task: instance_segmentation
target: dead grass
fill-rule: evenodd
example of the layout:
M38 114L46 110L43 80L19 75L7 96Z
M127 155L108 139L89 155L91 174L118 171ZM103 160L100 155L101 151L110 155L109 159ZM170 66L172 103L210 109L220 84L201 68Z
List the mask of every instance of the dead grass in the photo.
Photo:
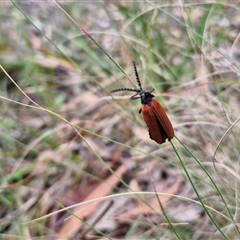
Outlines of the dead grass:
M132 87L126 75L134 82L133 59L137 62L141 80L146 91L155 88L155 96L160 100L173 124L176 136L184 143L202 164L213 179L229 208L232 218L212 182L192 156L175 138L173 142L194 184L212 215L215 222L230 240L240 235L232 222L238 223L239 161L239 87L238 50L239 8L238 3L226 4L187 4L182 6L168 3L158 3L163 9L171 14L171 18L147 2L133 2L123 1L102 3L90 1L84 4L80 2L59 3L125 71L126 76L116 66L98 47L76 28L54 3L19 2L19 6L31 21L27 20L18 9L9 2L0 2L0 64L28 96L46 110L30 108L34 105L23 95L5 74L1 71L0 159L1 163L0 230L2 239L174 239L173 227L182 239L224 239L203 209L170 143L159 145L149 139L147 128L138 112L141 103L129 101L129 95L111 97L109 92L117 87ZM160 199L171 224L163 216L159 203ZM53 111L68 122L49 112ZM179 19L185 26L179 24L174 18ZM215 155L216 169L212 166ZM57 212L66 206L68 210ZM79 203L85 205L71 206ZM156 198L155 191L160 194Z

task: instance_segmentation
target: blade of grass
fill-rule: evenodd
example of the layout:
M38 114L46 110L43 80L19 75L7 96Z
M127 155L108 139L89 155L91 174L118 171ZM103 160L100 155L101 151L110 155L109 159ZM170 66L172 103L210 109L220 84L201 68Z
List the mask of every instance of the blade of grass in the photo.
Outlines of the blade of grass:
M62 50L43 33L33 22L21 9L17 4L17 3L12 0L11 1L13 4L29 22L33 25L35 29L51 43L62 55L79 69L83 73L91 79L103 92L110 96L112 96L105 88L101 86L98 81L97 81L89 74L85 71L81 69L80 68L74 61L61 51ZM132 84L134 87L135 85L130 78L125 72L120 65L116 62L114 60L95 40L84 30L82 30L74 20L75 19L72 19L70 15L55 2L55 3L67 16L79 29L81 31L87 34L86 36L89 37L110 59L128 79ZM126 107L126 105L122 104L114 98L112 97L113 100L119 105L127 112L129 112L129 108ZM133 117L136 121L136 117L134 114Z
M185 166L183 161L178 152L175 146L171 141L172 146L178 158L187 177L189 181L193 188L193 189L197 196L203 208L210 219L215 226L222 235L226 240L228 239L227 237L222 231L218 225L214 220L212 216L206 207L197 189L194 184L188 171ZM234 221L232 215L228 207L226 202L216 184L210 175L207 170L201 163L193 153L182 143L180 139L179 139L175 136L176 138L191 156L196 160L198 164L203 170L206 174L212 183L214 187L218 193L224 204L232 220L233 223ZM236 226L236 230L238 233L238 229Z
M171 221L168 216L165 210L159 197L157 193L157 191L154 183L153 180L152 176L150 176L151 182L154 189L155 193L157 199L163 215L171 228L173 231L177 239L182 239L177 232L177 231L174 226L171 222Z
M110 54L106 51L105 50L91 35L76 22L55 0L52 0L55 5L65 14L74 25L90 39L99 49L103 51L103 52L115 65L129 80L134 87L136 87L136 85L132 82L130 78L126 73L122 67L118 64Z
M166 14L168 16L173 19L188 30L192 32L192 33L198 37L207 44L218 53L225 59L227 60L235 67L240 71L240 68L237 63L233 61L230 57L220 51L213 45L203 37L199 34L193 29L188 26L183 22L171 14L169 12L158 6L156 4L149 0L144 0L147 2L151 5L155 7Z

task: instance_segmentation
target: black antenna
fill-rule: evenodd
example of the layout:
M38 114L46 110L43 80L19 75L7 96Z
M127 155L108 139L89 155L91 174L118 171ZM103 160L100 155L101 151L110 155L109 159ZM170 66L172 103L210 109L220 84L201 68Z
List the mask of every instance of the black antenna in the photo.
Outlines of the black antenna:
M141 91L137 89L123 88L119 88L121 89L116 89L111 91L111 93L121 91L130 91L135 92L139 92Z
M113 92L124 91L129 91L137 93L133 95L130 99L130 100L134 100L140 98L144 99L144 98L146 94L150 94L152 98L153 97L155 97L151 94L154 90L153 88L151 91L147 92L144 90L142 88L138 73L136 65L137 64L133 61L134 70L136 78L139 88L139 89L124 88L116 89L111 91L113 94Z
M136 64L137 63L133 62L134 70L136 78L139 88L139 89L123 88L112 90L111 93L121 91L130 91L134 92L139 93L142 91L142 88L140 80L138 74L136 66Z
M140 90L142 91L142 88L138 73L136 65L136 64L133 60L133 64L136 78L138 85Z

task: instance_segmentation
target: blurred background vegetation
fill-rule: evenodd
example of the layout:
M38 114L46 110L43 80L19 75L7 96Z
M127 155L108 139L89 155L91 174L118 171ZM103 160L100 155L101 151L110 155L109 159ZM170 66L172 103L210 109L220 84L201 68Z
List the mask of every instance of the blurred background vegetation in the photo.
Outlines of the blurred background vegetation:
M0 2L0 95L0 190L0 239L203 239L239 239L239 172L240 140L239 109L240 99L239 76L239 55L240 3L230 1L185 1L97 1L59 2L63 9L73 18L86 33L80 30L54 2L14 1ZM139 101L129 101L130 93L117 93L112 96L109 92L116 88L127 87L132 88L136 82L132 64L133 60L137 63L140 79L145 90L155 89L154 94L164 107L174 127L176 137L173 141L158 145L149 138L147 128L138 112L141 106ZM61 212L55 211L96 198L103 200ZM134 192L153 192L146 195L134 194ZM3 69L11 76L15 83L6 75ZM161 193L157 199L154 192ZM112 58L107 57L106 51ZM35 105L30 99L40 106Z

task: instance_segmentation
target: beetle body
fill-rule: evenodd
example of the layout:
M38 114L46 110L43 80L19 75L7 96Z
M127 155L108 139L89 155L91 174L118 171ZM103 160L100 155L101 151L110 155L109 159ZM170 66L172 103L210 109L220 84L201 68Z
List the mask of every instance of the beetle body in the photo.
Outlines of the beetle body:
M160 144L164 143L168 138L169 142L174 136L174 131L171 123L165 111L159 102L155 99L153 99L154 95L151 93L155 90L153 89L148 92L142 89L135 63L134 64L134 68L137 81L138 85L139 85L139 89L122 88L111 91L111 92L124 91L131 91L136 93L130 99L130 100L134 100L140 98L141 98L141 100L142 106L138 113L142 113L145 122L149 130L149 134L150 138L159 144Z
M166 139L171 140L174 136L174 131L171 123L163 108L160 103L156 100L155 99L151 99L151 101L147 104L143 104L142 107L139 112L141 112L143 116L145 122L149 130L149 134L150 138L160 144L164 143Z

